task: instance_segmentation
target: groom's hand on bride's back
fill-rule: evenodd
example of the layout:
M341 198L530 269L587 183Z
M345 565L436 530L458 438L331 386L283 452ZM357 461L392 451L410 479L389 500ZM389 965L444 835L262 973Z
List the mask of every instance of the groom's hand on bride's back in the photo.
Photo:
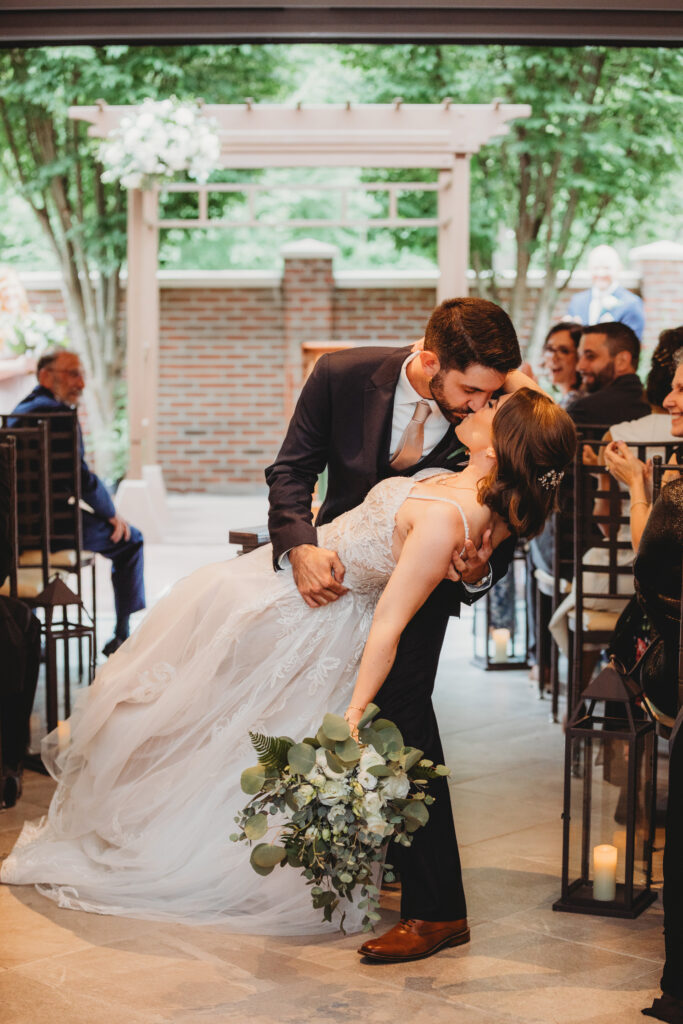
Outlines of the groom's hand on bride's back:
M335 551L303 543L289 550L289 558L292 568L295 583L304 600L309 607L314 608L329 604L348 592L348 588L342 586L345 573L345 568Z

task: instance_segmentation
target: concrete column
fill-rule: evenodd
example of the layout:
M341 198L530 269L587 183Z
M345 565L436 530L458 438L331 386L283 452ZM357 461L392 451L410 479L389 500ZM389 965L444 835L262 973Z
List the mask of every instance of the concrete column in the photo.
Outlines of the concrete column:
M465 154L455 154L453 170L439 172L438 213L440 224L438 231L438 260L440 275L437 290L437 304L449 298L468 295L469 236L470 156Z
M128 192L127 284L126 293L127 334L127 376L130 452L128 474L116 493L116 508L122 516L140 528L148 541L160 542L169 523L163 479L157 460L157 412L159 333L158 242L157 214L159 197L155 191L134 189Z
M126 296L127 318L127 379L131 450L128 477L134 479L142 479L142 466L156 463L156 450L159 326L159 293L157 279L158 255L158 230L156 225L158 200L157 193L149 190L143 191L135 189L128 192L128 270Z
M652 349L656 346L659 333L664 329L678 326L683 323L683 245L662 240L630 250L630 257L641 266L641 292L645 307L645 330L643 339L648 348Z
M311 341L324 342L332 339L334 328L334 289L333 262L338 253L336 246L310 239L304 239L285 245L281 250L284 262L284 269L282 282L285 353L285 385L284 406L285 420L289 421L303 381L304 367L302 343Z

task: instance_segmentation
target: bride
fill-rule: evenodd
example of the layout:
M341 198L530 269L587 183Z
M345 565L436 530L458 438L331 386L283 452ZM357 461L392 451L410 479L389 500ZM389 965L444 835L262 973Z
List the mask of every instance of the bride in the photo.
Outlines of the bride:
M428 469L413 477L391 477L376 484L362 504L317 530L321 545L337 551L345 567L348 593L336 602L312 610L302 600L289 570L273 574L270 544L244 557L204 567L176 584L79 697L72 717L70 745L61 751L54 732L43 743L43 758L58 785L46 817L26 824L0 875L7 884L32 884L62 907L123 916L224 924L234 931L276 934L310 933L328 928L311 907L309 890L295 870L281 870L264 879L253 872L244 849L230 842L234 816L245 801L240 789L240 772L254 761L248 730L300 738L316 729L326 711L342 712L354 726L390 670L401 631L450 568L452 555L471 537L477 543L489 527L496 545L512 532L524 537L538 533L554 504L556 485L575 448L575 432L569 416L540 391L527 386L464 418L456 431L470 452L470 463L460 474Z

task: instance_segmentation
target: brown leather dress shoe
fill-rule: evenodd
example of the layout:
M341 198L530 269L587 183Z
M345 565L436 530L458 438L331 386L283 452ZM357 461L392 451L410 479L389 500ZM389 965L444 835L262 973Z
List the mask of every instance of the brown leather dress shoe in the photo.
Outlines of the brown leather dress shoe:
M437 922L414 919L401 919L399 923L382 936L368 941L362 945L358 951L362 955L379 962L400 962L416 960L428 957L443 948L457 946L469 942L470 934L467 919Z

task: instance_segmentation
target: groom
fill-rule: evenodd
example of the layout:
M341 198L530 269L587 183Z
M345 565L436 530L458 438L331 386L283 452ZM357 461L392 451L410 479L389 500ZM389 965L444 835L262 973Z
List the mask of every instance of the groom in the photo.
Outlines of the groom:
M345 595L343 566L336 552L318 547L311 514L311 497L319 474L328 467L327 492L316 521L319 526L362 502L377 481L396 474L409 475L427 467L460 468L467 458L453 428L466 415L483 407L521 361L517 336L508 315L495 304L479 298L456 298L442 303L433 313L425 330L424 349L365 347L322 356L305 384L279 455L265 473L270 490L269 528L276 570L289 560L302 599L313 609ZM431 699L441 649L449 616L458 615L461 602L470 603L506 572L515 546L512 537L492 553L488 530L478 551L469 540L462 558L455 554L449 581L439 585L403 632L393 668L375 699L384 716L396 722L407 744L419 748L435 763L443 763L443 752ZM460 863L447 781L440 778L430 790L435 797L428 824L414 833L411 847L392 846L390 859L401 875L401 922L383 936L366 942L358 952L380 962L397 962L424 958L444 947L469 941Z

